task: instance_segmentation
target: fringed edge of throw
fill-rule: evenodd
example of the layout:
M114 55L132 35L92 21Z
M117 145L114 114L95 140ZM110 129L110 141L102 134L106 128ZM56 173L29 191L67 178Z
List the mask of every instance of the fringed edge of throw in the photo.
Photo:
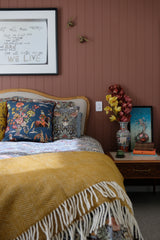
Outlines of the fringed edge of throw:
M25 232L13 240L39 240L39 231L41 230L45 235L47 240L61 240L65 237L66 240L74 240L74 235L76 230L80 236L80 239L82 240L86 239L89 234L97 231L101 227L105 225L106 221L111 219L111 216L115 218L116 223L125 227L128 229L130 234L139 240L143 240L139 227L133 215L132 203L123 189L115 182L101 182L92 186L64 201L61 205L48 215L31 227ZM92 211L87 214L85 208L89 211L93 207L93 203L94 199L98 202L98 198L95 191L96 190L101 193L104 197L108 198L115 199L110 202L105 202ZM128 203L129 208L126 206L122 206L121 201L126 201L127 205ZM61 226L62 231L58 233L58 222ZM81 216L79 220L76 220L77 213ZM86 194L89 193L90 197Z

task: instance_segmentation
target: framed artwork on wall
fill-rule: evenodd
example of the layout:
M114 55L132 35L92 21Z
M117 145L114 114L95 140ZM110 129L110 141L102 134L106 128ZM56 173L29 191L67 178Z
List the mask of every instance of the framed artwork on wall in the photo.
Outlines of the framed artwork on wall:
M133 150L136 142L144 143L153 141L153 119L152 106L134 106L132 107L130 124L131 140L131 150Z
M58 66L57 33L57 8L38 8L36 9L0 9L0 75L38 74L58 74Z

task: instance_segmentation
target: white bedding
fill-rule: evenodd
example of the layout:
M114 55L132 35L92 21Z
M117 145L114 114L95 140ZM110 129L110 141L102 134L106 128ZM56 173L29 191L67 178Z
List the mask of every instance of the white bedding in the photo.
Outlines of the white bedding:
M102 152L103 154L103 150L101 144L95 139L91 137L87 136L82 136L81 138L69 139L64 139L46 143L32 142L0 142L0 159L15 157L33 154L44 153L49 152L78 151L87 151Z

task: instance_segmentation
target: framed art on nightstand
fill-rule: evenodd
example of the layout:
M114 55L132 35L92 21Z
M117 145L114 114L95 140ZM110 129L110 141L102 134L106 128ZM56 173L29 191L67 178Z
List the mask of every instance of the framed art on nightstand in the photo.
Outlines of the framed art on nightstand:
M131 142L131 150L133 150L136 142L144 143L153 141L153 119L152 106L134 106L132 107L130 124Z
M13 75L46 74L58 74L57 39L57 8L43 8L5 9L1 8L0 11L0 75Z

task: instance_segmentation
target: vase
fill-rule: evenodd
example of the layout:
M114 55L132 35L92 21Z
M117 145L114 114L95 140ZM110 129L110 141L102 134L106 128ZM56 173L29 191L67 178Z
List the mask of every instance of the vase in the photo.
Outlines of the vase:
M119 122L120 126L120 129L117 131L116 136L117 140L118 150L124 150L122 151L127 152L129 151L130 141L131 137L130 132L128 129L128 122Z

